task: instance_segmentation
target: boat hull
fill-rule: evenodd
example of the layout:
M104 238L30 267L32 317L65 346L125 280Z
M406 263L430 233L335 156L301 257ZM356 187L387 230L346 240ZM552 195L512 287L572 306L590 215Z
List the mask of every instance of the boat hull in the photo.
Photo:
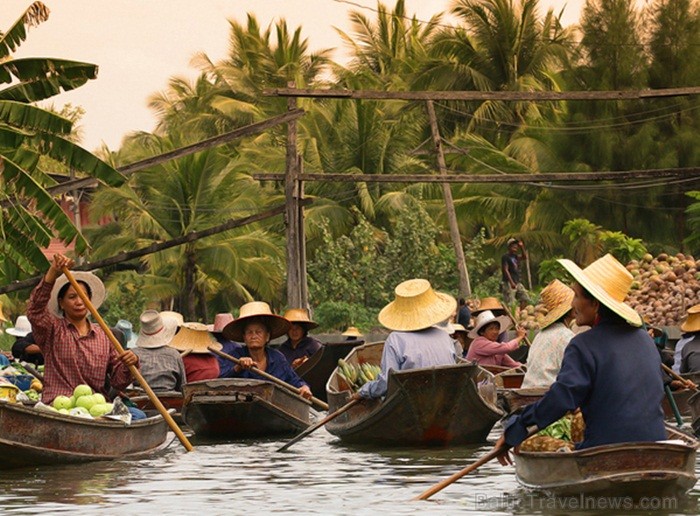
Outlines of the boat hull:
M197 436L218 439L233 439L295 434L307 428L310 424L308 403L300 397L285 390L270 382L251 379L217 379L190 383L185 385L182 418Z
M349 341L338 343L327 343L316 353L294 370L309 386L314 396L327 403L326 384L329 378L337 366L338 360L344 358L355 347L362 344L364 341Z

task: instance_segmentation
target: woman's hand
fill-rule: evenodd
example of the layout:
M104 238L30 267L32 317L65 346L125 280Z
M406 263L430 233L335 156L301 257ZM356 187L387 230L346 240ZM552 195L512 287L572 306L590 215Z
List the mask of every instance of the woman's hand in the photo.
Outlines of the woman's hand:
M294 368L296 368L308 360L308 357L304 356L305 357L300 357L292 361L291 366Z
M73 260L59 253L54 254L49 268L44 278L47 283L54 283L58 277L60 277L63 273L62 269L65 267L69 269L72 268L75 263Z
M139 360L137 356L130 350L126 350L121 356L120 354L119 360L127 366L134 366L138 365Z
M517 338L519 339L523 339L526 335L526 329L520 326L519 325L516 329Z
M303 398L307 399L311 399L313 395L310 389L307 385L302 385L304 386L300 387L300 391L299 393Z
M248 370L252 368L257 366L256 362L250 357L241 357L239 360L238 366L242 369Z
M501 448L504 450L496 457L500 464L504 466L510 465L514 464L508 450L505 440L505 436L501 435L495 444L494 450Z

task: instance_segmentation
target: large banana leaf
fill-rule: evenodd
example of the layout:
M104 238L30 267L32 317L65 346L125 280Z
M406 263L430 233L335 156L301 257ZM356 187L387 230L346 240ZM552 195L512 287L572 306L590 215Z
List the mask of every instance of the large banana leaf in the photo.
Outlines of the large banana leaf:
M27 58L7 61L0 64L0 83L11 83L15 78L21 82L0 91L0 100L13 100L23 102L33 102L46 99L65 91L69 91L76 88L97 77L98 65L68 60L45 58Z
M0 121L21 131L36 130L46 133L57 134L69 134L71 130L72 125L71 121L49 111L33 106L19 102L13 101L4 101L0 100Z
M27 36L26 30L27 26L35 26L42 22L47 20L49 15L49 10L42 2L37 1L32 3L22 16L13 24L8 31L1 35L0 40L0 60L4 59L17 49L26 38Z

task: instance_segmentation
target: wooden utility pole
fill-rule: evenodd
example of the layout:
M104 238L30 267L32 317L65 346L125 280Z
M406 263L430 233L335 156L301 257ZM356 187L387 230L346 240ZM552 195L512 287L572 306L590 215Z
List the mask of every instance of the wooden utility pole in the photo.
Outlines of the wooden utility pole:
M303 308L302 284L300 239L303 234L301 227L304 221L300 221L301 213L299 203L300 194L299 189L298 175L297 130L296 120L290 120L287 124L287 136L285 182L285 209L287 273L287 305L291 308ZM294 111L297 106L297 100L290 97L287 101L288 111ZM294 83L289 83L289 87L294 87Z
M297 180L299 197L297 202L298 206L298 234L299 236L298 241L299 257L300 295L301 303L300 307L310 309L308 298L308 287L307 278L305 237L304 194L304 185L303 181ZM297 169L299 173L299 178L303 173L303 160L301 156L297 154Z
M470 297L471 291L468 271L463 250L450 184L444 181L442 187L451 239L454 247L457 267L459 274L459 294L463 297ZM434 107L432 100L427 100L426 103L430 126L438 164L439 174L446 175L447 171L441 139Z

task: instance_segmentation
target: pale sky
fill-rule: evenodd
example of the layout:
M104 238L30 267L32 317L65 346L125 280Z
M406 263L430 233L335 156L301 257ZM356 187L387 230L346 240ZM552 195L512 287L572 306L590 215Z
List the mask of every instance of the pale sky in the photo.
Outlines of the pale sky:
M103 141L113 150L118 149L123 136L135 130L152 131L156 120L146 105L148 96L167 88L168 79L173 76L197 77L198 71L189 65L194 53L202 51L215 61L223 59L228 49L229 18L244 22L247 13L254 13L262 26L266 27L280 18L285 18L291 30L302 25L302 35L309 40L311 49L336 48L335 59L342 59L343 44L334 27L349 32L348 12L360 8L338 0L43 0L52 13L47 21L29 30L28 38L13 56L18 57L56 57L92 63L99 66L98 78L75 90L50 99L59 110L66 102L81 106L87 111L82 121L84 147L94 151ZM407 12L425 20L449 7L451 0L406 0ZM0 15L0 31L6 31L31 4L31 0L3 0ZM584 0L540 0L542 12L551 6L557 13L564 7L563 25L575 23ZM377 0L352 0L354 4L376 8ZM362 9L363 13L373 21L376 13ZM383 2L392 9L395 4L393 0Z

